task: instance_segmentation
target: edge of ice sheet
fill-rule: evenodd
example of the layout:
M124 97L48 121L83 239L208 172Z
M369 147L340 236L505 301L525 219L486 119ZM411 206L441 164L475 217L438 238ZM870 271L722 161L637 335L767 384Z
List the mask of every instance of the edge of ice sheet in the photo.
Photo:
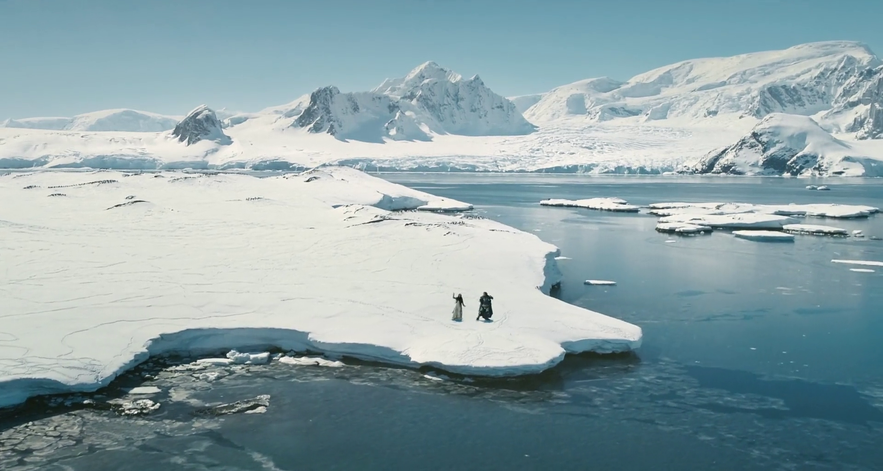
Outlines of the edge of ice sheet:
M426 365L460 374L505 376L537 373L558 364L567 353L628 351L641 346L641 327L566 303L545 294L562 278L555 260L559 249L532 235L487 219L472 219L419 211L391 212L439 203L436 197L345 168L324 168L302 174L260 178L248 175L102 172L46 172L0 177L0 201L16 201L16 205L0 205L0 236L4 241L4 265L10 268L0 271L0 406L11 406L39 394L94 391L151 356L174 352L205 353L234 349L243 352L265 351L270 347L368 359L410 367ZM482 290L495 296L493 322L450 322L452 291L464 294L467 312L474 312ZM241 353L218 361L264 362L264 357ZM117 206L132 197L150 203ZM46 197L60 191L65 197Z

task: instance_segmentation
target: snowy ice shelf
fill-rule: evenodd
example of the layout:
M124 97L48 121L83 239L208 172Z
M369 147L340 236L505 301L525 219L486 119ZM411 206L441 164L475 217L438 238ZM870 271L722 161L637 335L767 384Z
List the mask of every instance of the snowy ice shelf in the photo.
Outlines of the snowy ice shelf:
M531 235L489 220L462 218L428 212L391 212L397 209L462 208L468 205L399 186L350 169L330 167L307 174L260 178L245 175L160 173L126 174L118 172L41 172L0 176L0 201L17 201L0 206L0 237L4 242L0 289L0 406L13 405L33 395L95 390L149 356L172 351L202 352L274 346L286 349L320 351L410 366L433 365L452 372L481 375L533 374L556 365L567 352L620 352L640 347L642 334L640 327L559 301L545 294L561 277L554 260L559 250ZM482 290L495 296L494 322L450 322L451 292L463 293L467 310L475 310Z
M617 198L591 198L589 199L574 200L560 199L548 199L540 201L539 205L547 206L570 207L576 207L595 210L618 212L639 212L640 208L637 206L627 204L627 201Z

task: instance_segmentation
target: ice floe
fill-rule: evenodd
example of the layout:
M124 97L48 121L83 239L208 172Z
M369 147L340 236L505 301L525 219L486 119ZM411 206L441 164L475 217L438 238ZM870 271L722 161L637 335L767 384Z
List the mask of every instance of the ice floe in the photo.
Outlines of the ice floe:
M853 272L864 273L875 273L875 270L871 269L855 268L850 268L849 270Z
M863 238L864 236L864 234L862 230L853 230L852 232L852 236L858 238Z
M733 235L738 238L755 241L789 242L794 240L794 235L792 234L782 232L763 230L738 230L733 232Z
M674 223L679 224L687 224L717 228L740 229L782 229L783 225L798 223L796 219L790 217L771 214L753 213L740 213L736 214L709 214L705 215L697 214L676 214L660 218L658 222L666 224Z
M689 234L710 233L713 229L709 226L695 224L670 222L671 223L657 223L655 230L664 233Z
M831 226L822 225L802 224L788 224L783 226L783 230L790 233L802 234L819 235L846 236L850 233L845 229Z
M702 203L669 202L649 204L650 214L662 217L677 215L731 215L751 213L786 216L804 216L851 219L867 217L872 214L879 212L879 208L863 205L817 204L791 204L785 205L769 204L765 205L744 203L726 203L714 202Z
M806 188L807 190L828 191L830 190L830 187L823 185L819 186L813 185L807 185Z
M619 212L626 212L635 213L640 211L640 207L627 204L627 201L617 198L592 198L588 199L573 200L563 199L548 199L540 201L540 205L546 206L569 207L575 207L595 210Z
M853 260L833 259L831 263L846 264L865 266L872 266L883 267L883 262L879 261L854 260Z
M346 365L340 361L330 360L320 357L299 357L285 356L278 359L279 362L290 365L303 366L316 366L338 368Z
M241 174L208 173L38 172L0 180L0 200L17 204L0 204L0 236L4 248L0 298L0 407L16 404L33 395L96 390L149 356L178 352L203 355L223 349L262 353L200 360L192 368L264 362L267 348L350 356L412 367L429 364L442 370L473 375L511 375L535 373L558 364L567 352L620 352L640 347L642 332L638 326L562 302L545 294L562 278L555 261L558 249L532 235L490 220L423 211L396 211L469 206L375 178L349 168L325 167L305 173L262 178ZM467 309L474 309L483 290L494 296L494 323L450 323L451 291L464 294ZM105 210L131 195L148 202ZM65 188L66 198L47 198L50 187Z
M143 386L139 387L132 388L127 391L127 394L132 395L150 395L157 394L163 392L158 387L152 386Z
M605 286L609 286L616 285L616 281L604 280L587 280L583 283L587 285Z

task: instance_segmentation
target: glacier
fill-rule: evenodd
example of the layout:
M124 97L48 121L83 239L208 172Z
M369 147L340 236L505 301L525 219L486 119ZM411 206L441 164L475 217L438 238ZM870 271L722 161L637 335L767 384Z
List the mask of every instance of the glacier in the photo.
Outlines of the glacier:
M220 362L263 362L269 347L353 357L412 367L424 365L467 375L514 375L536 373L556 365L568 353L630 351L642 345L641 327L559 301L546 293L562 278L555 261L559 249L529 234L490 220L435 211L468 209L469 205L400 186L349 168L325 167L316 170L266 177L212 172L36 171L0 175L0 200L17 202L0 206L0 233L5 270L0 271L0 407L15 405L34 395L96 390L152 355L180 352L209 354L234 349ZM477 299L484 290L494 295L494 322L450 322L451 292L463 293L467 310L477 309Z
M431 61L420 65L403 77L388 79L370 91L342 91L330 84L285 104L250 113L213 113L220 124L211 123L212 137L179 140L173 129L188 122L126 110L110 110L69 118L33 118L8 120L0 128L0 168L75 167L131 169L221 169L302 170L322 165L343 165L367 170L398 171L550 172L602 174L721 174L883 177L883 62L864 44L851 41L827 41L729 57L694 59L655 69L623 81L605 77L584 79L543 93L505 98L493 92L477 75L466 78Z

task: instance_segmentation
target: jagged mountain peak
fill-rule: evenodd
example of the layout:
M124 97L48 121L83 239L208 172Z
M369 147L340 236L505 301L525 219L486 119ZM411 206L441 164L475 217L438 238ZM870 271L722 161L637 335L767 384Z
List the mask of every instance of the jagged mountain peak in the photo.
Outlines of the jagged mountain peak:
M403 78L388 79L370 92L342 93L334 86L319 88L310 95L309 103L292 123L294 127L303 128L312 133L327 133L344 140L352 139L378 142L384 139L407 140L429 140L431 134L483 135L514 135L532 133L536 128L525 120L514 104L490 90L478 75L465 80L458 74L430 61L419 65Z
M226 145L232 142L230 138L223 132L223 125L213 110L204 104L195 108L190 112L175 127L172 132L172 136L176 138L179 142L184 142L188 146L204 140L214 141L219 144Z

